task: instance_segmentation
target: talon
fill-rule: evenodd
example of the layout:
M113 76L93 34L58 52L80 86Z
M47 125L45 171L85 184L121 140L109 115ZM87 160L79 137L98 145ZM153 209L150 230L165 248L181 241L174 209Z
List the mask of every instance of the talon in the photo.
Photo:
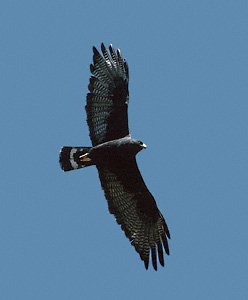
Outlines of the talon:
M80 161L84 162L88 161L91 161L91 158L88 157L88 154L90 153L86 153L86 154L79 156Z

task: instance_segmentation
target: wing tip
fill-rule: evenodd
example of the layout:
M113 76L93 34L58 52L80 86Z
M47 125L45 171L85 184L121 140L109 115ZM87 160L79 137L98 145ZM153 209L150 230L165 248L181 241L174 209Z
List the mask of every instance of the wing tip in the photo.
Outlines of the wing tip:
M147 261L147 259L144 259L144 263L146 270L148 270L149 264L149 257Z
M98 54L99 53L96 47L94 46L92 47L93 51L94 54Z

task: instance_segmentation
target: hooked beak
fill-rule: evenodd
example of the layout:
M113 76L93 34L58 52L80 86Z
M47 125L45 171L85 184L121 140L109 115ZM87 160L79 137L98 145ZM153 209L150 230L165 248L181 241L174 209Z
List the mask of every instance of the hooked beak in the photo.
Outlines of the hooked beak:
M142 146L142 148L146 149L147 148L146 144L143 143Z

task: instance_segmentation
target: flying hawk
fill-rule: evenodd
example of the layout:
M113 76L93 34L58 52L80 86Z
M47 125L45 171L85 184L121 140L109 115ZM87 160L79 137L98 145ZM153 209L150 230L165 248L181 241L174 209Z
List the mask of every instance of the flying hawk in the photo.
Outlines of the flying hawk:
M144 262L146 270L148 269L150 252L154 269L157 270L157 253L161 265L164 266L163 246L166 253L169 255L169 251L167 239L170 235L167 225L161 213L158 209L154 198L147 188L139 171L135 157L137 153L147 147L141 141L131 138L128 126L128 108L129 96L128 85L129 77L128 66L125 60L123 60L119 49L115 52L111 44L109 47L110 56L102 42L101 47L103 56L100 55L97 49L93 46L93 64L89 65L92 74L88 88L86 111L92 147L62 147L60 154L60 166L64 171L68 171L85 167L95 165L98 171L101 185L108 203L109 212L115 216L117 223L121 225L121 228Z

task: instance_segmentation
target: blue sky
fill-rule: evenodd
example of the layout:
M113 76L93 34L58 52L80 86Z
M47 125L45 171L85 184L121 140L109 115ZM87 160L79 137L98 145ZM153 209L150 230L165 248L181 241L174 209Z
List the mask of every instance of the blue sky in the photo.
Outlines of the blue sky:
M1 148L0 255L0 298L5 300L52 299L185 299L248 299L247 280L248 223L247 219L248 201L248 83L248 1L242 1L63 1L4 1L0 3L1 40L0 73L1 79L0 100ZM165 268L160 267L156 273L151 267L147 272L143 264L108 210L95 167L63 174L58 163L59 150L63 145L90 146L84 106L90 72L89 65L92 61L92 45L100 47L101 42L120 48L129 65L130 77L129 125L132 136L143 141L149 147L138 155L138 163L145 180L168 224L172 238L169 245L171 254L166 260Z

